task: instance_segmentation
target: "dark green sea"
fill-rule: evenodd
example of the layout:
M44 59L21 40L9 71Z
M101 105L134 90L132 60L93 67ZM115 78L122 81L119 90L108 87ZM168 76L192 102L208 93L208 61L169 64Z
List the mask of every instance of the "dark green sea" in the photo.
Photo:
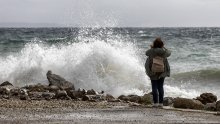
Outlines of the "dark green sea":
M164 42L166 47L173 52L169 60L171 67L171 77L166 79L165 84L165 95L174 97L179 96L184 97L193 98L204 92L210 92L215 94L220 98L220 28L0 28L0 81L9 81L17 86L21 86L29 84L43 83L47 85L46 72L50 70L62 76L66 79L74 83L77 88L94 89L98 91L103 90L116 96L122 94L136 94L140 95L151 90L150 80L146 75L144 65L146 59L145 52L156 37L161 37Z

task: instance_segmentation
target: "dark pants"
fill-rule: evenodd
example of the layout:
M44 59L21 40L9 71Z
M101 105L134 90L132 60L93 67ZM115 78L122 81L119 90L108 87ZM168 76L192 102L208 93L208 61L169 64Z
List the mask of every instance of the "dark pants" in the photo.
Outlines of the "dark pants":
M161 78L158 80L151 80L152 88L153 99L154 103L158 103L158 96L159 98L159 103L163 103L164 91L163 84L164 86L164 79L166 78Z

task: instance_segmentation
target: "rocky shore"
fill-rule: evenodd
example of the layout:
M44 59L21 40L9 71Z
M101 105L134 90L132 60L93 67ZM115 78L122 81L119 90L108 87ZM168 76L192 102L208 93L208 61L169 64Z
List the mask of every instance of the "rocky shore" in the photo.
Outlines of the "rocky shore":
M72 110L89 109L96 109L121 108L119 107L126 108L151 108L152 100L152 94L148 93L142 96L134 95L122 95L117 98L113 97L111 94L107 94L103 91L98 92L92 89L88 90L84 89L75 89L74 84L66 80L60 76L52 73L50 70L46 75L49 83L48 85L39 84L33 85L29 85L22 87L17 87L13 86L10 82L6 81L0 84L0 108L5 109L26 109L24 110L31 109L31 110L38 109L63 109L68 108ZM180 98L164 97L164 106L168 106L170 108L192 109L199 110L211 111L216 112L216 115L219 115L220 107L220 100L218 101L216 96L211 93L204 93L197 97L193 99L184 98Z

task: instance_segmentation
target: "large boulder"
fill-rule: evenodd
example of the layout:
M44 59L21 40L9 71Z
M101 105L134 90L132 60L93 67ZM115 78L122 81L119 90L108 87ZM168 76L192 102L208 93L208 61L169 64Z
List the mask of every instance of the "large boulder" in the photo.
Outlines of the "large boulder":
M202 93L199 97L195 98L204 104L216 102L217 100L217 96L212 94L213 93Z
M149 94L145 94L141 97L141 101L138 103L141 103L147 105L154 103L153 102L152 94L148 93Z
M53 72L49 70L46 75L49 82L49 86L55 85L56 86L63 90L67 90L67 89L71 90L75 90L74 84L68 81L67 81L62 77L58 75L54 74L51 73Z
M15 89L15 88L10 82L7 81L3 82L0 86L0 95L7 95L3 97L9 96L10 95L10 91L13 89ZM7 97L7 98L8 98L9 97Z
M220 100L216 102L216 110L219 111L220 111Z
M6 81L4 82L1 84L0 83L0 87L4 86L8 86L9 85L13 86L10 82Z
M173 107L177 108L190 109L195 109L200 110L204 109L204 105L199 101L198 100L183 98L175 98L174 100Z

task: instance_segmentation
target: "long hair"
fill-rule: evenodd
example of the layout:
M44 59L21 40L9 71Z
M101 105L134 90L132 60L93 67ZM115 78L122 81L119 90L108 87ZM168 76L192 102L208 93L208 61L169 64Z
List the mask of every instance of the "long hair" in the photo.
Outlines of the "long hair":
M154 40L152 48L163 48L164 46L164 44L160 37L159 37Z

